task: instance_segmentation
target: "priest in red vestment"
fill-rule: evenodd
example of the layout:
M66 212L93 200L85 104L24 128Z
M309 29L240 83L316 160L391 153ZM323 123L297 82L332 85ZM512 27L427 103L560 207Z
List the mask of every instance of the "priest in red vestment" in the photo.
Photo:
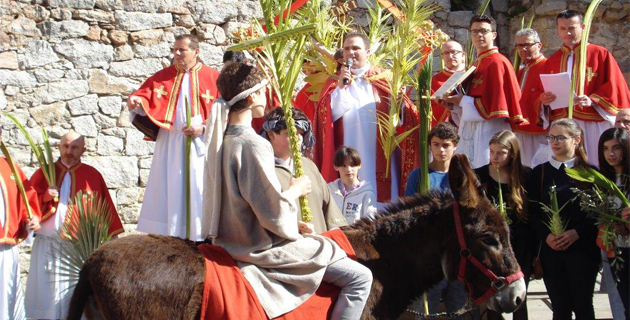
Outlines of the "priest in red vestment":
M543 91L540 79L540 75L545 66L546 59L541 51L542 45L539 35L534 29L524 29L516 32L516 47L517 53L520 57L522 62L517 75L521 90L521 98L520 103L521 109L525 118L530 123L515 128L515 134L519 139L521 150L521 158L523 165L531 167L544 162L540 162L532 163L532 159L539 149L548 149L547 145L546 137L548 130L543 127L543 121L541 116L542 108L540 97Z
M470 20L470 28L471 38L477 52L477 57L473 64L477 68L465 87L466 94L458 93L438 102L452 104L459 120L459 134L461 139L457 149L458 153L466 154L469 158L473 167L477 168L489 163L489 141L491 136L498 131L511 129L527 123L522 114L519 102L521 95L516 76L512 65L508 59L500 53L494 43L497 35L495 19L485 15L477 15Z
M204 154L206 149L203 135L205 123L213 102L218 95L216 84L219 72L198 62L199 44L197 39L190 35L181 35L176 38L173 50L174 57L173 65L158 72L147 80L138 90L131 94L127 102L130 109L134 125L150 139L156 141L151 167L138 222L138 231L177 237L197 241L203 241L207 235L202 234L202 207ZM186 195L186 178L183 171L186 166L190 167L188 199ZM189 136L193 139L186 164L186 141ZM187 110L186 100L190 109Z
M383 149L378 139L377 111L388 113L390 108L389 99L391 90L386 80L382 77L383 69L371 66L367 60L369 52L369 41L366 36L360 33L349 33L344 40L343 49L344 62L352 58L352 64L349 68L344 65L339 72L339 81L330 79L324 84L317 107L314 122L314 130L316 137L316 144L314 150L314 160L327 182L333 181L338 177L333 167L333 160L336 149L342 145L351 146L359 151L362 159L362 167L359 172L360 177L376 186L377 200L381 205L391 199L395 200L402 194L408 174L419 165L418 146L418 134L412 134L402 142L400 146L392 156L390 175L386 176L386 161ZM406 98L406 104L402 111L399 133L415 127L419 124L419 115L412 107L412 103Z
M615 116L619 109L630 108L630 91L623 75L615 59L608 50L600 46L589 43L587 48L586 65L586 74L577 77L585 76L584 94L576 97L574 101L573 117L584 130L586 149L589 159L592 163L597 165L598 154L597 145L601 133L614 125ZM565 72L572 74L574 68L578 66L581 43L581 38L584 27L582 14L573 10L565 10L557 15L557 33L563 43L562 47L547 59L544 73L551 74ZM551 110L550 121L568 117L568 108ZM547 105L556 99L556 95L551 92L544 92L541 96L542 103Z
M17 245L23 241L28 235L29 230L39 229L40 212L36 194L25 175L15 163L18 177L24 186L26 192L30 211L25 202L16 184L12 168L6 158L0 156L0 294L0 319L17 319L24 314L24 305L19 266L19 250ZM2 129L0 129L0 140L2 133Z
M432 77L431 88L433 94L436 91L452 76L454 72L460 71L465 71L465 53L461 44L454 40L449 40L442 45L441 50L441 56L444 63L444 69ZM449 106L439 105L436 100L432 100L432 113L433 115L431 127L436 127L434 126L441 122L450 122L451 118L451 114Z
M123 226L102 175L94 168L81 162L81 157L85 150L85 144L84 137L74 132L69 132L62 137L59 146L60 158L55 164L57 186L49 186L40 168L35 172L31 180L31 184L37 193L42 214L41 228L35 232L35 238L32 251L26 293L26 317L38 319L58 319L67 318L69 303L73 291L67 278L60 276L59 238L63 236L63 230L64 226L75 221L68 209L79 191L90 194L96 193L106 201L110 222L109 235L115 236L123 232Z

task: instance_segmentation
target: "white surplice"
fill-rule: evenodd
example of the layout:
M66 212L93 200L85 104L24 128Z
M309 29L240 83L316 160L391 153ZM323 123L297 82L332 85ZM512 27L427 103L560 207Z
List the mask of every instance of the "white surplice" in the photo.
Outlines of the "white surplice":
M69 172L66 172L59 193L59 203L55 214L47 220L41 223L41 228L35 232L35 238L32 249L29 273L27 281L25 305L27 318L44 319L61 319L67 317L70 300L73 292L67 277L61 275L59 252L60 248L59 241L61 241L60 235L67 211L71 188L72 180Z
M361 75L370 70L371 66L368 62L363 68L351 69L352 74L356 76L349 86L343 89L336 88L331 95L331 108L334 122L343 116L343 145L355 148L360 154L362 163L358 173L360 180L369 181L377 193L376 165L377 151L376 145L378 133L376 107L373 86ZM391 200L398 199L398 182L399 170L396 155L393 155L391 160L390 175L392 184L391 191ZM382 209L383 203L378 203L377 208ZM382 100L389 97L381 97Z
M184 97L191 101L190 92L190 75L187 70L184 75L178 100L172 130L160 129L158 135L155 146L152 163L139 218L137 230L141 232L172 236L186 239L186 207L184 182L185 154L185 136L182 131L186 126L186 113ZM202 213L203 176L205 146L202 136L194 139L191 147L190 156L190 235L189 239L195 241L201 241L205 239L205 235L201 233ZM197 115L190 120L192 125L202 124L202 115ZM141 107L133 110L140 115L144 115Z
M0 244L0 320L20 320L25 318L24 313L24 303L22 289L19 279L19 261L18 256L19 250L17 245L9 244ZM4 228L7 219L6 206L4 197L0 196L0 227Z
M489 164L489 142L491 137L497 132L511 129L509 124L505 118L496 118L488 120L484 119L478 112L474 105L474 98L470 96L465 95L460 102L460 106L456 106L452 112L454 115L453 119L459 119L459 128L458 132L460 140L455 153L463 154L467 156L473 169Z

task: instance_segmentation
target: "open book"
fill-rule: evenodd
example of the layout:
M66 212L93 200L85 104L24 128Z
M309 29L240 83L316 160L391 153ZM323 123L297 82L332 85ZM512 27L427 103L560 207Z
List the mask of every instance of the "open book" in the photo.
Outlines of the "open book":
M446 94L450 93L476 70L476 66L471 66L468 70L464 71L458 71L454 72L442 86L437 90L435 92L431 97L433 99L441 98Z

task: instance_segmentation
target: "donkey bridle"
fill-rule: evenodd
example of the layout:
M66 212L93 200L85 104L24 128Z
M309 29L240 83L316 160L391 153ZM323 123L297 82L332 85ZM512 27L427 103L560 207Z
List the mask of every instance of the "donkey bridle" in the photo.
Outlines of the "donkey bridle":
M470 296L473 296L472 285L465 279L466 265L468 261L469 261L491 281L490 288L480 297L474 300L477 305L485 301L491 297L497 292L501 290L510 284L524 277L523 273L519 269L519 271L507 277L497 277L496 274L478 260L467 247L464 237L463 229L459 212L459 206L456 200L453 200L453 209L455 224L460 250L460 255L461 257L457 279L465 283L468 287Z

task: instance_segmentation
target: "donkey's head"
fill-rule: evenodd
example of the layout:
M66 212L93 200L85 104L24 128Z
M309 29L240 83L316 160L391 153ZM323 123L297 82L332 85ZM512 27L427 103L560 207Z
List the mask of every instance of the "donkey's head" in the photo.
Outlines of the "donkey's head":
M490 298L487 305L492 309L499 312L512 312L518 308L525 298L526 290L522 274L510 244L508 227L504 219L483 194L480 184L465 155L455 155L450 163L449 174L449 180L454 199L453 207L455 223L455 231L458 235L458 239L455 244L459 250L449 250L442 258L443 271L448 279L458 279L466 283L471 297L478 303Z

